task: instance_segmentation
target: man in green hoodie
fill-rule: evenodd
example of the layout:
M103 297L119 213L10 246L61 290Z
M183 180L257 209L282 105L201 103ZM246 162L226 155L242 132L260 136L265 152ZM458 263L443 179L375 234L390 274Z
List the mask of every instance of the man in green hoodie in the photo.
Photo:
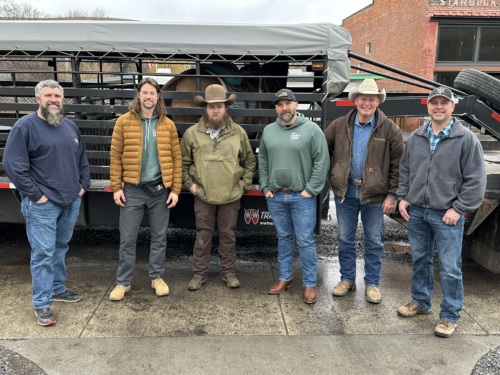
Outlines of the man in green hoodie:
M278 238L278 255L279 275L278 280L270 287L269 294L280 294L292 285L292 261L296 241L299 250L302 270L302 280L304 288L303 301L309 304L316 303L317 257L316 253L314 231L316 224L316 196L321 193L329 167L329 155L325 138L319 126L315 123L306 119L303 115L297 112L298 103L293 92L287 88L276 92L274 103L278 118L264 129L258 155L259 161L259 173L261 189L265 196L274 223Z

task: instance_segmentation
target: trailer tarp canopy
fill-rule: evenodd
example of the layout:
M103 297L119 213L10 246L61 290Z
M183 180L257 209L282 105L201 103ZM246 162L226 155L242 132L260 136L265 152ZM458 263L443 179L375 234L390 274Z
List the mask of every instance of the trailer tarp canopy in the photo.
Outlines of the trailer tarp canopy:
M326 56L328 62L326 92L329 96L339 94L348 83L350 66L348 52L351 46L351 37L347 30L339 26L327 23L287 25L175 23L120 21L29 20L0 21L0 58L15 51L22 51L31 53L47 51L104 53L112 52L166 55L184 54L195 55L270 56L270 60L273 56Z

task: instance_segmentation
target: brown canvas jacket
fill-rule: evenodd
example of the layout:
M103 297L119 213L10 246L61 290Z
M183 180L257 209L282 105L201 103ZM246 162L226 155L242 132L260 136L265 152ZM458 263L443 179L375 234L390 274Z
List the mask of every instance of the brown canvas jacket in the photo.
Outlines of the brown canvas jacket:
M375 114L376 122L367 145L367 154L363 174L363 181L360 198L360 204L383 201L389 193L396 197L399 176L399 163L404 145L402 133L395 123L387 118L384 113L378 107ZM346 193L352 157L352 149L354 120L358 110L354 109L346 115L331 122L325 131L328 146L331 159L331 166L328 181L335 195L343 199Z

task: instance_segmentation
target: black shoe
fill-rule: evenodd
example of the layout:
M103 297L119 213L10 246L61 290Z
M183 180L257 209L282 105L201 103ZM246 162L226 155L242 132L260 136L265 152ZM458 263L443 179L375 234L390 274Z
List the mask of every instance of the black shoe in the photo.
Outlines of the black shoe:
M66 291L60 294L56 295L53 296L53 301L64 302L70 302L68 303L78 302L82 300L82 295L77 294L77 293L66 290Z
M50 308L45 308L41 309L35 309L35 315L37 318L37 323L42 326L50 326L55 324L55 320Z

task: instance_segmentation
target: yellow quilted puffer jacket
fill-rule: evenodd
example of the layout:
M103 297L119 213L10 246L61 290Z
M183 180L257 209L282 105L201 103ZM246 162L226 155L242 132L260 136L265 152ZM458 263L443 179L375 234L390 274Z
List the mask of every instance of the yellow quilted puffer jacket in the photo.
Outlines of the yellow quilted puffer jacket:
M112 191L115 192L122 189L122 183L138 184L140 182L141 170L141 162L143 146L143 130L140 117L135 111L130 111L118 118L113 131L110 154L110 176ZM157 142L159 161L164 185L176 194L180 194L182 183L182 160L177 130L174 123L164 115L160 115L156 128L157 136Z

